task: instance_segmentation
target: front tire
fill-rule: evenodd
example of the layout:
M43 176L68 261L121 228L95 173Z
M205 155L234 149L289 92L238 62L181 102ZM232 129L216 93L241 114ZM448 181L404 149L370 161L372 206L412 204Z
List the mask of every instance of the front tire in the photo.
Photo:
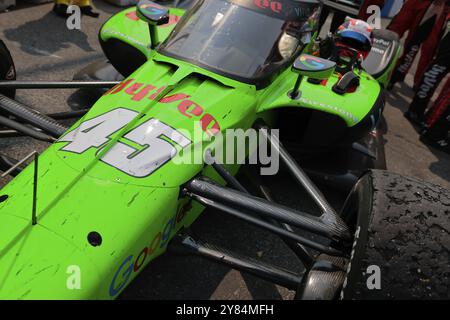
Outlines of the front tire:
M368 172L357 184L344 205L343 213L355 227L355 238L350 262L341 295L342 299L450 299L450 192L438 186L384 171L375 171ZM381 288L377 290L376 277L377 267L379 267Z

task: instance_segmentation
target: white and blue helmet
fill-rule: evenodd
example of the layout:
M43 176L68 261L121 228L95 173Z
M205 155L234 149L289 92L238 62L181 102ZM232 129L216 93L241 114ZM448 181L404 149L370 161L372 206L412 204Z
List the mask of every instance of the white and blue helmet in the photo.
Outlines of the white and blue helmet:
M373 28L365 21L347 17L344 23L338 29L337 34L343 39L347 39L358 42L365 48L370 48L372 45L372 34Z

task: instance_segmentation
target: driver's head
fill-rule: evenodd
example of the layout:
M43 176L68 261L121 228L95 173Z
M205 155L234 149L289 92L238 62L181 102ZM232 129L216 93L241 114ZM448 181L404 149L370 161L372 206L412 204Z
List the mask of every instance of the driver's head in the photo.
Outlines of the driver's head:
M351 47L359 51L365 58L371 50L373 40L372 35L373 28L366 22L362 20L355 19L347 17L344 23L338 29L337 33L339 42L343 44Z

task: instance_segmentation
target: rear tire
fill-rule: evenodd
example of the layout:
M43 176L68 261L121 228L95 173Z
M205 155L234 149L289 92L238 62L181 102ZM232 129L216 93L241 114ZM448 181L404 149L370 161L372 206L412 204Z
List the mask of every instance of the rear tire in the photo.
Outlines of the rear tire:
M438 186L384 171L371 171L358 182L347 200L343 210L344 216L350 215L350 220L357 220L355 226L355 238L353 246L351 261L347 269L347 274L341 294L342 299L450 299L450 192ZM380 268L381 289L373 289L375 271L370 270L366 275L368 267L376 265ZM372 286L372 291L368 287L368 281Z

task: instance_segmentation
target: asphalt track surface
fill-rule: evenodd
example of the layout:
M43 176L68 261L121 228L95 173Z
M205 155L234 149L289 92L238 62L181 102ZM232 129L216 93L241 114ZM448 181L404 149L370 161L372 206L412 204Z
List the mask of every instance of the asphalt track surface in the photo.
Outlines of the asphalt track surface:
M83 17L81 30L69 31L65 26L65 21L51 13L52 4L36 5L20 5L17 9L4 13L0 13L0 37L8 46L14 58L19 80L64 80L71 79L74 73L90 63L102 57L101 49L97 40L97 33L104 20L121 9L100 1L93 1L101 15L99 19ZM228 268L196 258L166 254L147 267L128 287L120 297L124 299L288 299L293 298L294 292ZM412 76L408 75L406 83L397 86L388 94L385 115L389 129L385 136L387 164L389 170L405 175L420 178L443 186L450 190L450 156L423 145L418 139L418 133L402 116L410 101L413 93L410 87ZM294 271L300 272L302 268L295 257L279 239L270 234L214 211L207 210L194 225L193 229L201 238ZM59 112L83 107L72 90L20 90L17 95L17 99L45 113ZM47 145L28 138L0 139L0 150L4 153L20 159L33 150L43 151ZM276 196L276 200L295 207L304 206L308 200L304 197L299 197L300 191L294 187L287 187L285 182L290 178L284 174L270 182L273 190L282 190L282 196ZM0 186L5 184L8 180L2 179Z

